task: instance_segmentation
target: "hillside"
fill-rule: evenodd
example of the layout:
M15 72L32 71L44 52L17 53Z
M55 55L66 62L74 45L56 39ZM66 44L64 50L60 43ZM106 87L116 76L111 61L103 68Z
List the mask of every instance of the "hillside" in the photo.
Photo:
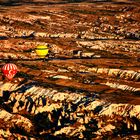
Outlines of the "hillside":
M101 1L91 0L87 1L57 0L36 0L30 1L15 1L4 3L1 0L0 13L0 67L9 62L16 64L19 70L11 82L5 78L2 72L0 74L0 130L0 139L4 139L13 140L17 139L48 140L59 140L66 139L75 140L79 139L90 140L108 139L115 140L120 139L124 140L129 139L140 139L140 29L140 3L136 0L117 0ZM34 52L37 45L47 45L49 49L49 53L44 60L40 59L38 55Z

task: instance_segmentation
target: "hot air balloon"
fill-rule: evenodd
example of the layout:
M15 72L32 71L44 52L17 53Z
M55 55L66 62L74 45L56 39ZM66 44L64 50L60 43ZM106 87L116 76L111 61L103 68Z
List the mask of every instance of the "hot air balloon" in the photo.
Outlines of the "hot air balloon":
M48 50L49 51L47 46L42 45L38 45L40 46L37 46L35 52L36 50L37 55L41 58L46 58L44 57L48 54Z
M6 64L2 67L2 71L5 76L10 80L12 80L12 79L15 75L17 72L17 66L15 64L9 63L7 64Z

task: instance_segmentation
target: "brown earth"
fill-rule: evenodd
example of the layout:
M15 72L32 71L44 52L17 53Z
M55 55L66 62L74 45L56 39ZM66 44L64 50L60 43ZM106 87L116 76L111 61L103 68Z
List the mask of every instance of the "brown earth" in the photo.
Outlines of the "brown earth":
M75 1L73 0L53 0L11 1L6 2L0 1L0 67L9 62L16 64L18 68L18 72L11 82L7 80L1 72L0 75L0 129L0 139L7 139L11 140L20 139L33 139L50 140L67 139L74 140L81 139L88 140L93 139L97 140L102 139L112 140L123 139L140 139L140 29L140 4L138 0L80 0ZM49 53L44 60L40 59L35 52L36 45L48 45L49 49Z

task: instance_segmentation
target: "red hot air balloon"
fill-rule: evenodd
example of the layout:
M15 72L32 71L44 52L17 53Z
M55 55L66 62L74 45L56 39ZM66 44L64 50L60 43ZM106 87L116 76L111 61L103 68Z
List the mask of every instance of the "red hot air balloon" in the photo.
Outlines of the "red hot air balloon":
M2 67L2 71L6 77L10 80L12 80L12 79L15 75L17 72L17 66L15 64L9 63L7 64L6 64Z

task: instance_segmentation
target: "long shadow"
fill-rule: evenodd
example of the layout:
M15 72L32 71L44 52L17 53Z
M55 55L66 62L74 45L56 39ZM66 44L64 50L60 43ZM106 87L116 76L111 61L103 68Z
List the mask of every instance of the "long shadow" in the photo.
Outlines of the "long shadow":
M87 2L87 0L63 0L58 2L54 1L56 2L51 1L53 2L50 1L46 2L48 1L42 2L38 2L40 1L34 2L24 2L24 4L30 4L43 5L49 5L58 4L62 4L75 3L83 2Z
M63 0L58 2L54 1L46 1L44 0L44 2L37 1L33 1L27 0L29 1L20 0L22 1L18 0L20 1L14 1L10 0L7 2L2 1L4 2L0 2L0 5L3 6L13 6L28 5L26 4L31 5L51 5L62 4L77 3L83 2L96 3L102 3L111 2L113 4L126 4L125 0L124 2L117 2L113 0ZM134 0L131 2L139 2L139 0Z
M96 58L92 57L91 58L87 57L83 57L85 58L79 57L74 57L68 58L62 57L59 57L55 58L42 58L28 59L14 59L10 58L9 60L9 58L5 59L4 58L0 58L0 61L3 62L9 63L12 62L10 63L21 61L39 61L46 62L56 60L61 60L59 61L63 60L61 61L66 60L82 60L80 59L84 60L82 59L87 60L92 60L97 58L95 57ZM131 57L124 55L120 54L119 59L130 59ZM118 59L118 57L109 57L103 56L99 58L107 58L114 59Z
M23 5L21 3L9 1L10 2L0 2L0 6L16 6Z
M91 1L89 0L90 1L84 0L63 0L58 2L54 1L46 1L44 0L44 2L36 1L29 1L31 0L27 1L21 0L22 1L19 0L19 3L18 1L14 1L10 0L7 2L2 1L4 2L0 2L0 5L5 6L14 6L27 5L27 4L32 5L48 5L63 4L74 3L87 2L91 3L92 2L92 3L96 2L94 3L99 2L109 2L113 0L99 0Z
M29 82L27 81L31 80L35 80L33 76L31 75L26 74L24 75L19 72L18 75L20 77L24 77L26 80L21 83L20 82L18 86L21 85L22 85L21 87L14 91L11 92L15 92L22 93L27 92L25 91L33 87L34 86L46 88L52 88L58 90L58 92L63 92L67 91L73 93L77 93L79 94L86 93L86 95L90 97L91 96L95 95L95 92L91 92L90 90L90 92L87 90L83 89L79 89L75 87L70 87L63 85L65 86L54 84L56 83L51 84L53 83L49 83L41 80Z
M0 2L0 5L5 6L14 6L27 5L27 4L30 5L46 5L59 4L64 4L71 3L68 1L54 2L50 2L44 1L46 2L41 2L37 1L39 2L34 2L30 1L26 2L22 1L23 2L14 2L11 1L7 2Z
M22 86L16 90L12 91L12 92L25 93L27 89L28 90L37 84L34 82L29 82L31 83L27 83Z
M9 38L5 36L0 36L0 40L7 40Z

